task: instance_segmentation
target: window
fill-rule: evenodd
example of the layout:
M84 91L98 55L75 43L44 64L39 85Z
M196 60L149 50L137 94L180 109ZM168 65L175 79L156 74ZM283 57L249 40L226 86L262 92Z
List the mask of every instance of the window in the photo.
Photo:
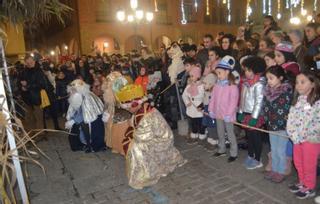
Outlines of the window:
M197 21L197 14L196 10L194 6L194 1L192 0L185 0L184 3L185 16L188 23L196 23Z
M158 12L155 13L156 17L155 19L157 24L171 24L171 16L169 16L167 5L167 4L166 0L158 0L157 3Z
M97 0L96 3L96 13L95 11L96 18L96 22L110 22L114 19L112 17L111 6L111 1L109 0Z

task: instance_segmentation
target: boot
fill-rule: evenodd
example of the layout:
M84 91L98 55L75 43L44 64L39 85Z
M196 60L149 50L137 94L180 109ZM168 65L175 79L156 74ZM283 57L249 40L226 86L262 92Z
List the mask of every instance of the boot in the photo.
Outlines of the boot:
M292 170L292 158L291 157L287 157L287 160L285 174L286 176L290 175Z
M207 135L205 134L199 134L199 139L201 140L205 140L207 137Z
M272 159L271 152L269 152L268 155L268 162L265 168L265 172L266 170L267 172L272 170Z

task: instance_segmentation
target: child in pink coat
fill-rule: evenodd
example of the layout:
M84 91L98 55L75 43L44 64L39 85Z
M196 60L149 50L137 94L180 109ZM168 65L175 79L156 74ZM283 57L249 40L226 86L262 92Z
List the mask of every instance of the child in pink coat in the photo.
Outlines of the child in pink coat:
M209 113L211 117L216 119L217 128L219 140L218 151L213 155L217 157L226 155L225 135L225 131L227 131L228 140L230 141L230 157L228 158L228 162L232 162L236 160L238 152L238 149L233 123L236 119L237 106L239 98L239 89L235 84L235 80L232 73L232 69L229 63L221 60L217 66L215 70L218 77L218 81L214 87L212 91L211 98L209 105Z

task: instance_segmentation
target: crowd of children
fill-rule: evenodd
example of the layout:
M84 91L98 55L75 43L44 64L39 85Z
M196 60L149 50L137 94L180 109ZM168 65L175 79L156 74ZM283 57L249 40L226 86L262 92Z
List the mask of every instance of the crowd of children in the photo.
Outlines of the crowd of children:
M238 146L237 137L240 126L246 137L248 154L244 162L245 168L249 170L261 168L266 165L266 171L264 178L275 183L281 183L290 172L292 159L298 174L298 182L290 187L290 191L294 193L300 199L315 196L317 160L320 153L320 85L317 62L320 57L320 37L318 32L320 25L316 23L309 23L305 28L305 43L303 39L303 33L299 30L291 30L288 35L278 27L272 16L265 16L264 21L264 29L262 33L252 33L247 27L241 26L238 31L237 36L220 32L215 39L210 34L204 35L202 46L173 42L171 47L161 53L159 57L152 56L147 48L142 48L140 56L136 51L124 56L119 55L85 56L74 58L63 59L61 66L50 66L51 71L57 74L54 85L60 113L65 114L68 106L66 99L67 94L66 87L73 79L80 78L91 85L91 89L97 96L102 97L103 92L101 87L104 77L112 71L120 71L129 83L141 84L146 95L153 94L149 98L166 118L172 128L176 128L176 119L179 112L177 107L176 98L182 97L184 103L179 109L182 115L187 116L189 120L190 137L187 144L203 143L208 151L214 151L214 145L219 146L213 156L218 157L227 156L227 147L230 146L228 162L234 162L238 157ZM263 141L269 136L270 147L269 156L270 166L262 162ZM177 90L172 87L163 93L165 97L159 100L159 93L172 83L177 83ZM172 65L181 67L171 69Z

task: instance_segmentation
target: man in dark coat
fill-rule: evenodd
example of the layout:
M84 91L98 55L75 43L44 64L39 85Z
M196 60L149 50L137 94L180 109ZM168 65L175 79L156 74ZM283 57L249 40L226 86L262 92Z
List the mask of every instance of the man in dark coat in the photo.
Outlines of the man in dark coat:
M37 129L41 129L41 121L43 121L43 128L46 128L46 123L43 111L49 112L54 124L54 129L60 129L58 123L55 105L55 100L54 88L47 78L44 74L43 70L40 68L40 64L34 60L32 56L25 56L25 67L21 74L20 78L21 94L24 101L28 106L27 109L26 120L24 121L30 125L30 126L26 128ZM40 95L41 90L45 90L48 96L50 103L50 105L41 110L40 106L41 104L41 93Z

